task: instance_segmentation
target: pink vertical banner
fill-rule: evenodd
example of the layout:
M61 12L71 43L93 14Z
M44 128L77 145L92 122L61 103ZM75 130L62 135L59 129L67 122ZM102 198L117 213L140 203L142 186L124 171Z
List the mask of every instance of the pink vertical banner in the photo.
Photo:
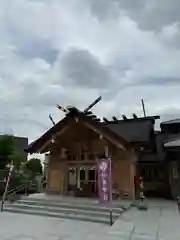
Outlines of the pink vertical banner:
M105 159L98 160L97 168L98 170L98 190L100 202L101 204L105 204L106 205L111 203L112 201L112 195L111 184L112 186L111 179L111 159L109 158L103 158Z

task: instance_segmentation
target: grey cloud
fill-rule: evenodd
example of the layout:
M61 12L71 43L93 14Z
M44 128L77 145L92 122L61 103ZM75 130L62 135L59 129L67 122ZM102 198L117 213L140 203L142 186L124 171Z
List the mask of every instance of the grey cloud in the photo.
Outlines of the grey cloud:
M146 84L154 84L158 85L167 84L173 85L174 83L175 85L178 84L179 86L180 82L180 77L159 77L159 78L157 77L155 78L147 79Z
M90 8L93 14L98 17L98 19L103 21L109 19L113 18L117 18L119 15L119 10L117 5L117 1L115 0L110 0L112 1L106 0L89 0Z
M47 62L52 65L56 60L59 53L57 50L53 49L48 41L43 40L33 39L34 40L23 41L21 45L19 47L18 45L17 54L18 54L23 57L28 59L29 58L41 58L45 60Z
M19 125L19 126L25 122L26 122L26 118L21 116L17 117L14 117L10 115L4 115L6 116L1 116L0 119L1 126L0 129L1 129L7 132L8 130L12 132L13 131L11 126L14 125ZM47 129L47 124L45 124L40 121L37 120L39 119L29 119L28 122L30 125L40 128L45 129Z
M8 26L7 31L9 35L9 38L12 44L16 46L15 53L21 56L21 57L29 59L30 58L41 58L43 59L50 64L53 64L56 60L59 53L59 51L52 46L50 42L46 39L42 38L37 38L39 37L34 38L33 36L26 36L23 31L20 31L16 28L12 26Z
M54 23L53 12L51 8L51 4L46 1L41 0L37 1L26 0L17 2L13 0L10 4L0 3L4 13L0 16L0 21L3 22L3 36L9 44L15 46L15 54L19 54L22 58L41 58L50 64L53 64L57 57L59 51L54 47L53 42L54 31L52 27Z
M160 30L163 26L170 25L176 22L180 21L179 11L180 7L180 3L178 0L174 0L166 1L166 3L162 0L158 1L154 0L152 1L146 1L146 3L143 9L142 8L142 12L138 12L133 14L133 9L130 9L130 14L134 19L134 20L138 22L140 27L144 29L151 29Z
M31 107L35 105L36 105L36 108L44 108L55 107L58 102L62 99L67 99L66 92L60 85L46 84L43 88L42 85L37 82L39 81L33 81L33 79L28 80L30 81L24 82L21 86L21 95L19 98L18 104L23 105L24 107L28 106Z
M162 86L160 85L180 85L180 77L165 77L167 76L161 77L156 76L152 77L150 75L147 79L146 77L141 79L140 79L134 83L127 84L123 87L127 86L126 87L130 86L131 88L134 84L134 86L153 85L158 86L158 85Z
M48 112L43 107L42 105L40 109L38 109L38 107L33 106L32 108L25 106L20 106L18 102L14 102L8 101L10 102L1 103L0 106L1 110L0 125L0 132L6 134L11 134L35 138L40 130L42 133L48 129Z
M89 0L92 12L94 14L101 20L106 19L110 16L114 18L118 16L112 14L114 10L113 6L116 6L116 14L118 11L118 14L124 13L132 19L137 22L141 28L145 29L160 30L164 26L173 24L175 22L180 22L180 17L179 13L180 5L180 0L166 0L168 1L160 0L150 0L152 1L146 0L111 0L113 1L105 0L102 1L98 0Z
M77 86L93 88L106 88L111 82L112 81L110 71L108 71L108 67L101 64L95 56L94 56L87 50L74 49L67 52L62 56L60 63L61 65L62 77L64 81L63 83L66 84L70 85L72 84Z
M171 38L172 33L160 28L179 20L176 13L170 17L173 8L179 5L174 6L171 0L170 13L164 10L166 6L161 6L163 1L131 0L123 0L59 1L48 1L38 0L28 5L29 0L20 1L16 1L5 12L2 4L1 7L5 13L3 20L0 13L0 34L1 38L0 45L0 86L2 90L0 103L1 115L0 124L7 131L12 130L15 134L28 136L33 140L52 125L48 118L50 112L57 122L63 114L56 109L55 105L58 103L64 106L69 105L74 105L81 109L85 108L98 96L102 94L103 100L93 109L97 115L108 116L126 114L130 117L134 111L142 117L141 98L145 99L148 115L157 114L168 115L172 106L177 106L180 100L179 95L180 88L179 81L180 74L179 69L180 56L178 45L176 50L172 50L174 43ZM162 29L157 33L142 31L142 28L146 30ZM95 15L102 21L95 20ZM89 4L91 4L91 12L89 12ZM177 23L177 35L179 29Z

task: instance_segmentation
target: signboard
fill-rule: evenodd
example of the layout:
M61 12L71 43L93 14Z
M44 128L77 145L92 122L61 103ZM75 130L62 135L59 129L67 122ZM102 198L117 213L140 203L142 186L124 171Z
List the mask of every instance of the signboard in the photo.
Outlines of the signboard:
M105 159L98 160L98 167L97 165L98 173L98 190L100 202L102 204L109 204L112 200L111 182L111 159L109 158L103 158Z

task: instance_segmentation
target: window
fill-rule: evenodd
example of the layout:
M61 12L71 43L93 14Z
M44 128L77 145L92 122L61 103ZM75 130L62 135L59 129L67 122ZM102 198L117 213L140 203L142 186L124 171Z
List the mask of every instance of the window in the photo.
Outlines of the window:
M89 169L88 172L88 180L90 181L94 181L95 179L95 169Z
M67 154L69 155L67 157L68 161L72 161L76 160L76 156L71 154Z
M68 161L71 161L72 159L72 155L68 155L67 157Z
M85 169L80 169L80 180L82 181L86 180L86 174Z
M89 157L89 160L94 160L95 158L94 154L92 153L90 153L88 157Z
M85 160L85 155L83 154L80 155L80 160Z

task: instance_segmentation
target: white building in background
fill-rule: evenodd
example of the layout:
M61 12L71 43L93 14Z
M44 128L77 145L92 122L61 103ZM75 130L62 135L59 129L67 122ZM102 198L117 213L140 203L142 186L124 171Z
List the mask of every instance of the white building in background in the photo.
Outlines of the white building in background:
M44 175L46 178L47 180L48 174L48 168L50 155L51 154L47 153L45 155L44 163L43 161L44 169Z

